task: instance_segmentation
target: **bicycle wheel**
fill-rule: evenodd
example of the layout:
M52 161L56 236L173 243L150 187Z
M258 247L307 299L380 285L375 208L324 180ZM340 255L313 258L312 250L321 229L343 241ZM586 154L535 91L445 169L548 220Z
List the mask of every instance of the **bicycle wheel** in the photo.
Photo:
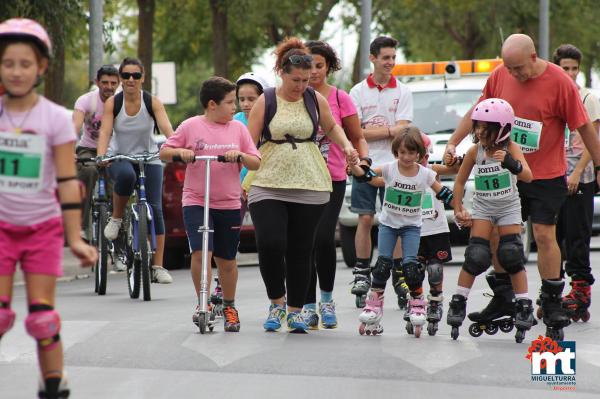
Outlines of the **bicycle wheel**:
M127 231L127 235L125 252L128 256L127 267L127 275L128 287L130 298L135 299L139 298L141 281L141 269L140 260L134 256L133 243L133 224L135 223L130 217L126 217L123 221L128 223Z
M104 229L107 223L108 213L107 205L104 203L96 204L97 210L96 235L97 239L98 261L95 268L96 286L98 295L105 295L106 291L107 283L109 249L107 240L104 236Z
M151 257L149 253L150 247L148 241L147 204L139 205L138 210L139 221L138 224L138 245L142 276L143 294L143 301L151 301L151 266L150 262L152 261Z

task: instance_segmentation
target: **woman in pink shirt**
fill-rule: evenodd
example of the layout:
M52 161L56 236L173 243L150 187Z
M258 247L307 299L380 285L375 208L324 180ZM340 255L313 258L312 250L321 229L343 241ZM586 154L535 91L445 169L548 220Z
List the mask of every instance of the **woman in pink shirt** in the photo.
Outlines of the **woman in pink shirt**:
M310 328L318 328L319 318L317 314L316 297L317 274L319 279L320 293L319 312L321 316L321 323L324 328L335 328L337 324L337 318L335 312L335 305L332 295L335 277L336 263L335 232L339 215L345 194L346 182L346 158L341 148L331 140L320 130L317 135L317 141L331 176L333 190L317 228L313 260L314 266L311 281L303 310L303 314L306 322ZM358 151L363 163L368 163L368 146L361 129L356 109L349 95L344 91L327 83L328 76L341 68L340 61L333 48L323 41L310 41L305 44L313 58L309 85L326 98L336 123L344 129L347 137Z
M260 155L245 125L237 120L232 120L236 110L236 85L223 78L213 77L204 82L200 91L200 99L206 114L186 119L160 149L160 159L169 162L177 158L189 164L186 170L183 192L183 213L187 236L192 253L191 264L191 271L196 294L199 295L201 283L202 257L202 235L198 230L204 224L204 188L205 162L194 162L195 156L208 155L224 155L228 163L211 163L211 174L209 224L213 232L209 235L208 259L214 256L223 290L225 325L225 331L237 332L240 328L239 316L234 303L237 280L236 256L239 240L241 222L240 213L241 205L240 164L251 170L256 170L260 165ZM198 324L198 306L192 317L193 323ZM210 292L211 271L209 267L208 282Z
M39 390L39 397L52 398L67 397L69 392L63 370L63 350L60 338L60 316L54 308L56 283L56 278L62 274L63 238L63 221L70 248L84 266L91 266L97 259L96 249L84 243L80 236L81 198L74 161L76 135L70 117L65 109L36 93L35 88L47 70L51 52L51 43L45 29L33 20L17 18L0 23L0 79L6 91L0 101L0 338L14 325L15 313L11 308L13 278L18 262L25 276L29 314L25 319L25 330L37 341L38 357L42 379Z

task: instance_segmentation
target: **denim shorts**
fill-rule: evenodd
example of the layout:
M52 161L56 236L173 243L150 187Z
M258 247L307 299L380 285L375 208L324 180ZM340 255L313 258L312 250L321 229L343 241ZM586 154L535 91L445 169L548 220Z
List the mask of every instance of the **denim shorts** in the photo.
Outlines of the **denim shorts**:
M385 187L374 187L367 183L359 183L354 179L352 180L351 203L350 211L362 215L374 215L376 212L376 198L379 193L380 205L383 201Z
M214 256L222 259L231 260L236 258L240 237L241 215L239 209L229 210L209 209L209 227L213 232L209 233L209 237L208 250L213 252ZM196 205L183 207L183 215L186 232L191 251L202 251L203 244L202 233L198 231L204 222L204 207Z

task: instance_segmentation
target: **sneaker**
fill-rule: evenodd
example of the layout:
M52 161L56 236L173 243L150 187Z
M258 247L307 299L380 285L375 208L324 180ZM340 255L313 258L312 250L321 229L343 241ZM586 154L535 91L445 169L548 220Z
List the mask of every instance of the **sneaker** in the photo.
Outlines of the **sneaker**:
M104 231L104 235L108 240L113 241L118 237L118 234L122 223L122 219L117 219L110 217L106 226L105 227Z
M309 328L301 312L297 311L298 312L289 312L287 316L287 323L288 329L290 333L306 333Z
M236 308L232 306L226 306L223 311L225 320L224 323L224 330L228 332L239 332L240 328L240 322L238 312Z
M335 304L332 300L331 302L327 302L319 303L319 312L321 315L321 323L324 329L332 329L337 327L337 317L335 311Z
M318 329L319 321L319 317L315 309L304 307L301 313L303 318L309 329L316 330Z
M161 284L168 284L172 283L173 280L171 276L165 268L161 266L154 265L152 266L153 274L153 281L157 282Z
M113 270L117 272L123 272L127 270L127 265L119 258L117 258L113 265Z
M279 305L271 304L269 308L269 314L267 319L264 323L263 326L266 331L277 331L281 328L281 324L286 314L286 309L285 305L283 306Z

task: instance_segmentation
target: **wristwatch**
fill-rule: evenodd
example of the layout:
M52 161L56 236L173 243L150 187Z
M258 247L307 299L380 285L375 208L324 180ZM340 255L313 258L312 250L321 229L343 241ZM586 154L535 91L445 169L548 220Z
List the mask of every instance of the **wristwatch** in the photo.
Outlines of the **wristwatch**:
M362 157L358 159L361 161L366 161L370 167L371 165L372 167L372 159L369 157Z

